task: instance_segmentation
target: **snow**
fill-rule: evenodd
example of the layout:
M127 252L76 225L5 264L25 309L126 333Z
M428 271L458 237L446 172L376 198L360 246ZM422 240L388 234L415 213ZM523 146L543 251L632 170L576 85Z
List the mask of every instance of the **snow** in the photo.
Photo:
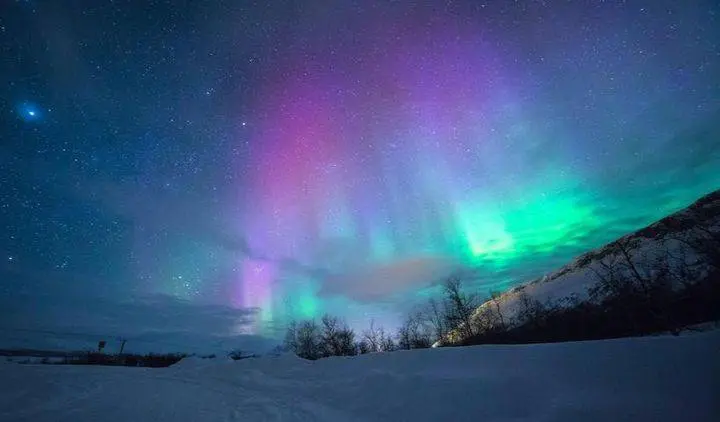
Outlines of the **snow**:
M717 397L720 374L720 330L692 334L557 344L447 348L373 354L350 358L332 358L311 362L287 355L233 361L225 359L187 359L173 367L161 369L89 366L4 364L0 368L0 420L25 421L199 421L445 421L619 421L665 421L688 420L696 422L719 420Z

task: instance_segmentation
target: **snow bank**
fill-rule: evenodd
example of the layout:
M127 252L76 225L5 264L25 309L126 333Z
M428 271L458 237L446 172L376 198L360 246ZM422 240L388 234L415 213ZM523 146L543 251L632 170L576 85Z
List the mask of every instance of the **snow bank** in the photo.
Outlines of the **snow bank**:
M128 420L177 421L300 421L471 421L604 421L608 420L657 421L691 420L695 422L718 420L716 398L720 368L716 354L720 347L720 330L674 337L669 336L558 344L514 346L482 346L373 354L352 358L331 358L310 363L288 355L197 365L191 359L183 365L162 369L109 367L3 365L0 369L0 420L27 421L124 421Z

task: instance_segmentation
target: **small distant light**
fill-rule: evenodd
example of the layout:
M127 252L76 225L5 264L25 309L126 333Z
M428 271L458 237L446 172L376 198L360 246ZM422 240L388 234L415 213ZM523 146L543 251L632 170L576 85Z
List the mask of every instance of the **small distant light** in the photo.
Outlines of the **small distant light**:
M36 112L31 110L31 111L28 112L29 115L33 117L36 115Z

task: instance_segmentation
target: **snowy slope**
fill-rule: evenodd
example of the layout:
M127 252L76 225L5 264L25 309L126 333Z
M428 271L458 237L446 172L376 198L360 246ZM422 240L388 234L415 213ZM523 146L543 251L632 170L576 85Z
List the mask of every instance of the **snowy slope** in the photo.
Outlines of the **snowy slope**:
M496 346L415 350L346 358L330 358L311 362L287 355L199 365L195 362L162 369L107 367L2 364L0 368L0 421L154 421L477 421L689 421L698 422L719 420L717 396L720 385L720 331L715 331L684 335L542 345Z
M720 232L720 190L709 194L687 207L642 229L627 235L609 244L580 256L558 270L504 293L498 300L504 317L510 319L515 315L519 305L519 297L522 292L543 303L552 302L575 295L578 299L587 299L588 289L598 281L595 271L603 271L600 262L611 263L615 260L621 260L618 245L623 242L638 241L638 246L632 250L633 262L642 270L652 266L647 264L669 250L678 256L682 252L686 264L695 266L702 265L697 255L693 253L681 242L675 239L704 235L698 228L707 228L715 232ZM492 306L489 302L480 306Z

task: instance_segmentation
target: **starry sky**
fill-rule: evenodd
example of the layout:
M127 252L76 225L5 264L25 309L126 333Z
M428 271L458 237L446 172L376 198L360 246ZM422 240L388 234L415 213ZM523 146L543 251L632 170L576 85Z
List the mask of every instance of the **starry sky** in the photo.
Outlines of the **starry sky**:
M552 271L576 256L683 207L720 184L720 6L714 1L369 1L238 1L4 0L0 14L0 343L60 342L62 336L158 338L175 345L230 338L257 344L276 337L287 320L336 313L358 327L373 319L392 328L409 309L436 293L438 280L460 270L469 287L481 293L500 291Z

